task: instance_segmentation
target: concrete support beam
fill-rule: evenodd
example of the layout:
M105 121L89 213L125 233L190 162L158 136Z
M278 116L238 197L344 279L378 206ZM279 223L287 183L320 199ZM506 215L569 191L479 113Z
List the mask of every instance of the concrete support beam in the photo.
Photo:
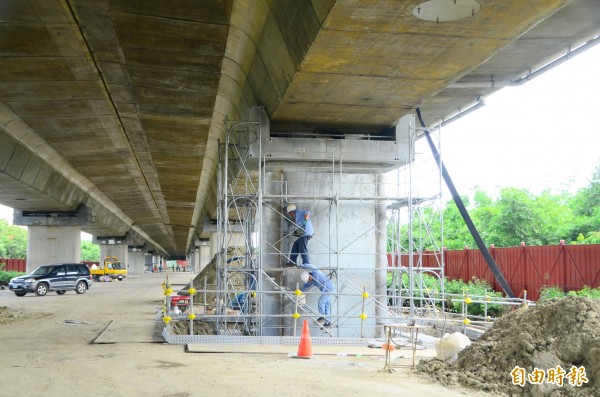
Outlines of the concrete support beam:
M130 236L109 236L101 237L93 236L93 244L104 245L132 245L132 241Z
M13 221L14 225L33 226L84 226L88 224L88 210L85 205L81 205L76 211L37 210L36 211L14 210Z

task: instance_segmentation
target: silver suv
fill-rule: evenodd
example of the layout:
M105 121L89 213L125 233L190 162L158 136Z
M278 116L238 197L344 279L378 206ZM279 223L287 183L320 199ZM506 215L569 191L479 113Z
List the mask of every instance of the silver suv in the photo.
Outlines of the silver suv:
M14 292L17 296L23 296L28 293L34 293L39 296L44 296L49 291L55 291L59 295L63 295L68 290L73 290L78 294L84 294L91 286L93 281L89 269L86 264L68 263L45 265L37 268L31 274L23 276L12 278L9 283L9 289Z

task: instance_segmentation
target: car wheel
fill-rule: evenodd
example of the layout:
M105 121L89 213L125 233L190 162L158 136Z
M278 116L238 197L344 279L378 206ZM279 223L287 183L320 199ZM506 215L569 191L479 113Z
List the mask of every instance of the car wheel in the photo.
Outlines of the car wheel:
M35 291L36 295L41 296L43 296L47 294L48 290L48 285L44 283L39 283L41 284L38 284Z
M27 294L24 292L14 292L16 296L21 297L25 296Z
M59 295L63 295L67 292L64 290L59 290L55 292Z
M87 289L87 284L83 281L81 281L77 283L76 288L76 292L77 294L81 294L85 293Z

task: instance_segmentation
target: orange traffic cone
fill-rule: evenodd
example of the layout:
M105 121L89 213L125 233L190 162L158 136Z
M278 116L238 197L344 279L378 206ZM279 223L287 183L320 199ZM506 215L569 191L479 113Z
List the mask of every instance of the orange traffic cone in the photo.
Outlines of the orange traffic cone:
M304 320L303 329L300 341L298 352L296 358L312 358L312 351L310 334L308 322L307 320Z

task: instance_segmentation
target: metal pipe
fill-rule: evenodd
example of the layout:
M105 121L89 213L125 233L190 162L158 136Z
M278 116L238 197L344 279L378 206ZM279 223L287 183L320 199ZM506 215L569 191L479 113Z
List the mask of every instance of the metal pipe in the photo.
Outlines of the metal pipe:
M458 81L451 84L446 88L501 88L509 86L519 86L558 66L566 61L598 44L600 36L597 35L585 43L573 50L570 49L562 55L540 67L515 80L502 80L498 81L493 79L493 75L489 80L481 81Z
M499 268L490 254L475 226L455 187L453 182L446 168L442 162L430 136L429 131L425 129L425 136L438 166L441 170L443 177L456 205L479 249L484 257L488 266L504 291L510 298L514 297L513 291ZM418 107L416 111L422 127L425 128L425 124L422 119L420 110Z

